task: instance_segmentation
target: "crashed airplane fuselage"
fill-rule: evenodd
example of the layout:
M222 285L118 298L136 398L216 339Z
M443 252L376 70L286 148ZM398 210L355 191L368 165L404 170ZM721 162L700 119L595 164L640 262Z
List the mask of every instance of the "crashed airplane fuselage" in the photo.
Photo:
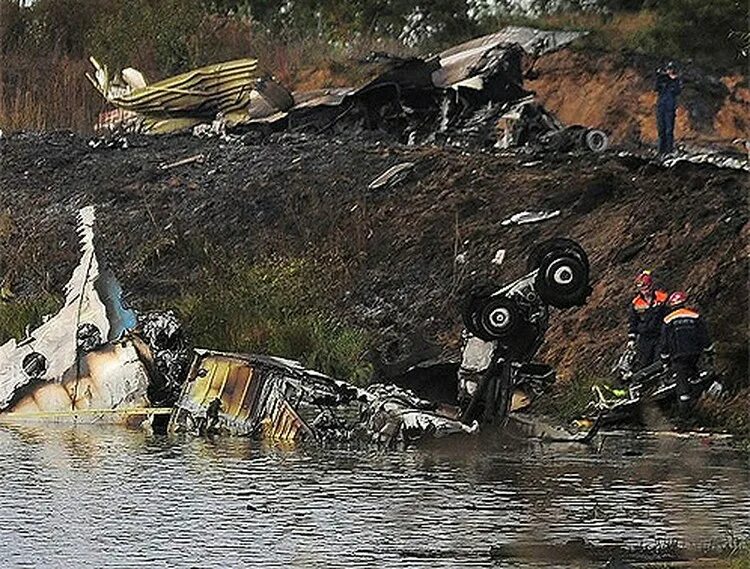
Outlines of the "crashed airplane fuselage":
M13 339L0 349L0 420L28 420L96 423L111 422L140 426L147 422L154 428L202 435L223 433L253 436L271 441L328 443L355 442L392 446L448 435L476 433L481 420L507 416L516 387L538 392L554 375L548 367L529 363L545 336L549 305L564 308L582 304L589 294L588 261L582 249L572 241L559 239L543 244L530 260L532 272L515 282L473 297L465 314L467 334L471 339L464 354L465 365L480 345L484 366L463 365L459 376L465 397L451 402L430 400L395 384L374 384L363 389L303 367L297 362L281 358L188 348L178 320L172 312L137 314L123 305L120 286L109 271L101 269L94 247L94 208L84 208L80 213L81 258L67 287L64 307L18 343Z
M114 78L92 57L95 74L88 79L116 110L102 115L99 126L104 130L122 130L156 134L191 129L197 136L226 135L227 129L250 131L262 136L270 132L287 130L321 132L359 129L384 131L404 142L412 144L442 142L463 146L470 145L503 147L540 142L545 147L561 150L576 148L600 152L606 148L606 135L600 131L590 136L587 127L575 127L571 133L543 109L527 120L529 113L518 111L514 106L534 95L524 88L523 57L534 57L562 47L581 36L583 32L547 31L511 26L500 31L450 48L434 56L406 58L376 52L361 62L359 72L368 77L358 86L291 92L273 80L259 75L256 60L248 59L216 64L150 84L135 70L127 68Z
M397 386L374 385L363 389L303 367L295 361L275 357L196 350L194 360L170 421L170 431L200 434L224 433L254 436L269 441L297 443L310 440L318 444L337 443L375 443L386 446L410 443L425 437L438 437L460 433L476 432L476 424L469 426L452 417L436 412L434 403L420 399Z

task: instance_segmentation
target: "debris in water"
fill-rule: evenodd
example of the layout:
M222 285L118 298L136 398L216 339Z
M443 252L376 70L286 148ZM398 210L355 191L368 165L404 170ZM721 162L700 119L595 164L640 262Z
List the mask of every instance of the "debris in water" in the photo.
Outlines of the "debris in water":
M375 385L362 389L305 368L295 361L275 357L225 353L208 350L196 350L194 360L170 422L170 431L203 434L211 432L261 436L268 441L287 442L315 441L320 444L342 442L376 443L387 446L411 443L425 437L438 437L456 433L474 434L477 425L468 426L453 418L437 412L435 403L420 399L407 391L392 385ZM213 413L214 423L209 426L209 417Z
M632 420L637 417L642 405L646 403L652 404L671 405L676 399L677 385L675 376L669 368L659 361L636 372L631 372L632 356L627 348L613 370L620 374L619 383L622 387L613 388L606 385L595 385L592 389L594 396L584 413L586 419L594 415L601 418L604 425ZM708 353L701 361L700 371L695 378L690 380L692 393L702 392L717 382L712 353Z
M226 433L260 437L270 441L332 443L374 443L388 447L410 444L425 438L477 433L480 419L504 418L511 410L525 407L554 380L554 369L531 361L543 341L551 306L566 308L584 303L590 292L587 255L577 243L562 238L542 243L530 261L531 272L514 282L472 298L464 316L466 325L464 359L458 378L462 397L452 402L434 401L397 385L374 384L363 389L304 367L297 362L276 357L191 348L177 315L170 311L137 315L122 303L122 289L112 273L100 267L94 247L94 208L80 210L81 259L67 286L64 307L21 342L12 340L0 348L0 420L28 419L98 422L111 421L142 425L152 415L151 427L206 435Z
M135 344L127 336L136 326L136 314L122 304L120 285L108 271L101 269L94 247L94 207L80 209L78 231L81 241L81 259L65 289L65 301L60 311L31 332L20 342L12 339L0 348L0 412L7 414L25 414L29 412L73 412L99 408L109 410L142 407L146 404L147 375L136 354ZM98 415L90 415L90 419L99 421Z

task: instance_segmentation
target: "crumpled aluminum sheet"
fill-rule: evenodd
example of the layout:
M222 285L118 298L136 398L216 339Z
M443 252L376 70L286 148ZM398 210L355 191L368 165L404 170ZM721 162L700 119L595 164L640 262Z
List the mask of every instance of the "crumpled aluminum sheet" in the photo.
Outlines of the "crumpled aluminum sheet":
M172 405L177 400L187 376L187 371L194 354L187 345L182 323L172 310L147 313L141 317L140 336L148 345L153 356L154 368L158 377L152 377L154 390L152 395L159 400L153 402L159 405Z
M406 180L414 168L415 163L411 162L403 162L405 163L400 163L390 168L371 182L368 186L368 189L372 190L384 187L393 187Z
M527 27L509 26L495 33L480 37L450 48L439 54L440 68L433 72L432 77L435 86L445 88L468 80L476 76L475 70L488 53L501 47L517 44L528 54L536 56L559 49L585 34L587 32L569 31L546 31ZM481 87L477 84L474 88Z
M394 385L376 384L365 389L370 397L363 407L362 415L365 419L365 427L375 442L381 445L388 446L413 442L427 436L438 438L454 434L474 434L479 429L476 422L470 426L458 421L434 412L435 403L418 398L412 392Z

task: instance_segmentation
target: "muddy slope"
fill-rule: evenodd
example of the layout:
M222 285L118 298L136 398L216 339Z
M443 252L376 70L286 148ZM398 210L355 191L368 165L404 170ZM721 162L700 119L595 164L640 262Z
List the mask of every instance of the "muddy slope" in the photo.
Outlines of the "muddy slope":
M654 143L657 139L655 115L656 94L653 90L655 70L665 62L649 56L620 53L600 53L567 49L545 55L535 62L536 79L527 82L526 87L535 91L542 102L568 124L578 123L597 126L610 131L616 143ZM679 141L695 145L718 144L731 146L734 139L746 139L750 121L750 93L745 76L714 76L686 64L683 75L684 87L677 114L676 136Z
M334 309L351 322L376 332L374 355L380 373L391 373L418 359L456 354L460 325L455 293L470 281L514 279L522 274L529 249L539 240L559 234L579 239L590 252L595 281L593 294L587 307L554 314L543 355L566 375L608 370L615 349L624 339L624 322L634 274L648 266L667 287L686 287L704 310L720 346L722 368L747 382L747 259L743 242L748 234L745 174L692 164L668 170L637 159L614 156L516 155L396 146L370 137L346 140L284 136L259 144L200 141L188 136L130 141L129 149L90 148L85 139L66 134L13 136L0 143L0 275L21 298L46 290L59 292L77 258L74 229L76 209L89 204L98 206L102 249L137 307L167 301L185 287L201 286L189 248L204 243L249 260L276 254L314 257L328 264L332 281L341 283ZM396 188L368 190L370 180L403 160L417 164L411 178ZM505 218L525 209L559 209L562 215L545 223L516 227L500 225ZM199 153L206 155L203 162L162 170L159 165ZM507 250L506 262L498 269L489 263L499 247ZM464 253L466 264L454 263L455 252Z

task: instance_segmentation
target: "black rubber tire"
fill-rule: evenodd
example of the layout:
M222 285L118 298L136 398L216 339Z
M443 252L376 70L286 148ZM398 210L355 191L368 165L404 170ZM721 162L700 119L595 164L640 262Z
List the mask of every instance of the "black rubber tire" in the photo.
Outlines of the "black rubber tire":
M486 284L473 284L469 290L466 290L462 296L463 299L460 304L460 308L463 322L467 331L474 336L478 337L481 332L478 328L476 317L479 310L497 288Z
M585 148L593 152L598 153L604 152L609 146L609 140L607 134L600 130L595 129L591 129L586 132L584 142L585 140Z
M574 253L566 251L552 251L545 256L540 265L535 281L535 287L542 301L551 306L562 309L583 304L591 291L589 283L589 268L587 262Z
M516 329L521 319L521 316L519 308L515 301L503 296L491 297L481 304L475 313L474 320L477 331L476 336L486 341L502 340L509 337Z
M552 238L537 245L530 254L527 260L527 271L530 272L539 268L544 258L550 253L554 251L572 253L582 260L588 269L589 265L588 257L584 249L574 240L567 238Z

